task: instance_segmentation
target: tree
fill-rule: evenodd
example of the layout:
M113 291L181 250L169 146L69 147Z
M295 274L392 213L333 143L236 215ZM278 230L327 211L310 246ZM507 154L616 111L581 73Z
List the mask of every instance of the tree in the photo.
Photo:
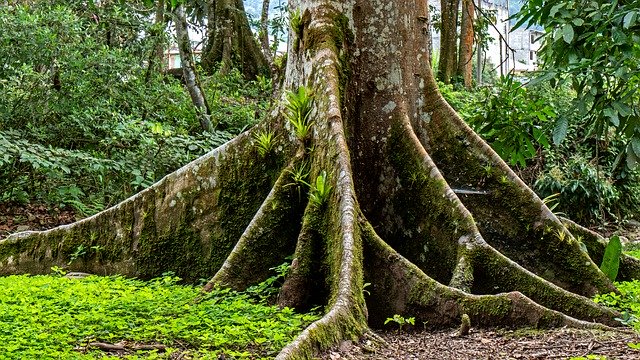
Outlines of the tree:
M626 149L626 161L629 168L634 168L640 161L640 112L637 88L640 77L640 1L590 1L565 0L561 1L533 1L524 3L518 15L520 19L515 27L538 24L545 27L545 32L540 40L544 43L539 52L539 59L543 70L536 81L552 81L559 84L568 82L579 95L573 102L577 112L590 120L592 127L590 134L602 138L609 137L609 128L614 126L628 143ZM568 124L566 119L559 119L554 134L554 141L559 142L566 136Z
M211 0L208 4L208 19L206 44L202 56L202 67L209 73L213 73L221 61L224 70L232 66L238 67L246 78L253 79L258 75L269 72L269 66L262 52L251 31L242 0Z
M188 32L188 25L185 13L182 5L178 4L173 10L173 19L175 26L177 42L180 56L182 63L182 68L184 80L186 86L196 110L197 116L203 130L211 132L214 129L210 119L210 109L199 81L197 74L191 43Z
M457 28L458 18L459 0L440 0L441 7L440 44L440 58L438 66L438 79L448 85L457 69L458 26Z
M485 142L470 129L440 95L429 65L424 28L428 17L426 0L415 3L360 0L352 2L326 0L300 2L292 20L285 89L292 89L268 120L118 205L83 221L47 231L15 234L0 243L0 273L7 274L20 272L47 273L51 266L65 266L79 245L91 250L71 263L70 269L102 274L114 273L149 278L171 270L189 282L215 274L205 288L224 286L241 289L269 277L269 270L293 254L292 265L277 302L302 309L324 304L324 316L305 330L279 354L279 359L308 358L311 352L363 334L369 326L379 326L393 314L411 316L431 327L456 326L466 314L474 326L569 326L593 328L618 325L614 318L617 314L590 301L586 296L617 290L595 264L601 261L605 241L573 224L570 231L516 175ZM618 279L630 278L640 274L638 263L624 256Z
M456 74L463 82L466 89L472 89L473 48L474 40L474 22L475 8L473 0L462 0L462 16L460 30L459 55L458 65Z

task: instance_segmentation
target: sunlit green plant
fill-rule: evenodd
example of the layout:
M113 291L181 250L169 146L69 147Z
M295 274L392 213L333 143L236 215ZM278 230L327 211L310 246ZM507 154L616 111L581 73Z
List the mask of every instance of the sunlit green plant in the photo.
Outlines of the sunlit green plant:
M622 252L622 245L619 236L615 235L610 238L608 243L605 249L605 251L600 269L611 281L615 281L619 270L620 259Z
M261 130L254 134L254 139L256 142L256 146L259 154L263 157L267 154L273 149L275 136L273 132L265 130Z
M399 327L398 331L401 331L403 327L404 326L408 324L411 325L415 325L415 317L410 317L406 318L401 315L397 314L394 314L394 316L390 318L387 318L384 323L385 325L391 322L392 322L396 323Z
M303 29L302 17L300 9L296 9L290 12L290 25L292 30L295 35L293 46L294 46L294 51L298 51Z
M291 169L286 170L291 176L292 182L284 186L286 187L295 186L297 191L299 200L301 200L301 196L302 188L305 187L310 188L311 186L307 181L309 174L308 166L306 162L302 162Z
M285 114L286 118L293 127L297 138L303 142L308 136L313 123L310 119L310 115L313 105L313 95L310 89L304 86L300 86L297 91L288 91L286 95L286 101L285 105L287 110Z
M275 291L290 265L286 263L274 268L276 275L249 291L241 292L218 288L204 296L200 287L178 285L180 279L172 273L166 273L161 277L145 282L120 276L106 277L91 276L74 279L65 278L63 269L55 268L55 276L20 276L0 277L0 311L3 315L3 325L16 331L0 332L0 358L10 360L33 359L96 359L105 357L104 353L88 344L94 342L136 344L161 344L166 346L164 353L142 352L125 358L169 359L178 355L188 358L216 359L224 353L228 358L272 358L304 328L320 317L316 314L299 314L288 308L271 307L262 297Z
M317 177L314 185L312 186L310 195L309 197L311 202L319 206L325 203L328 198L332 188L328 181L327 173L323 170Z

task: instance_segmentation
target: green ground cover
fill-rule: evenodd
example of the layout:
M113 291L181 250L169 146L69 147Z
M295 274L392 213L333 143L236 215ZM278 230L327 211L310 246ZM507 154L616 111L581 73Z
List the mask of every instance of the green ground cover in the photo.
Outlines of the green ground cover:
M116 357L92 347L88 343L99 342L113 344L125 341L129 344L161 344L167 347L164 351L131 351L123 357L129 359L145 358L152 359L171 358L171 354L183 353L185 359L217 359L221 353L234 358L271 358L302 329L319 316L312 314L298 314L288 308L281 309L267 304L266 299L270 286L264 283L243 293L226 290L216 290L199 299L201 287L178 285L176 277L167 276L146 282L117 276L105 277L92 276L81 279L71 279L57 275L45 276L12 276L0 278L0 359L91 359Z

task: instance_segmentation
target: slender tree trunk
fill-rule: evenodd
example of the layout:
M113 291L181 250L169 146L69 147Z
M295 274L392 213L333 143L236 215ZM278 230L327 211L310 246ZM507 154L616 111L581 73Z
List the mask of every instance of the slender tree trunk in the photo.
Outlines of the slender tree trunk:
M225 54L231 54L231 66L239 68L246 78L253 79L260 74L269 74L269 65L251 31L242 0L210 0L208 4L208 19L207 38L201 61L204 70L208 73L213 73L224 59ZM231 31L231 37L226 35Z
M151 74L156 71L161 71L164 67L164 30L165 20L164 11L165 5L164 0L158 0L156 3L154 25L152 37L154 37L154 46L149 56L148 64L145 76L145 81L147 82L151 79Z
M472 88L472 72L474 36L474 18L475 10L473 0L462 0L462 13L459 48L459 58L457 72L458 77L463 80L465 88L470 89Z
M273 61L273 56L269 41L269 34L268 30L269 18L269 12L270 0L263 0L262 7L260 23L260 40L262 48L262 51L268 64L272 67Z
M440 58L438 68L438 79L447 84L451 83L452 78L456 71L457 67L457 46L458 33L457 29L459 2L461 0L440 0L441 6L441 29L440 52Z
M193 56L192 46L188 32L188 25L182 4L178 5L173 11L173 17L180 56L183 71L184 81L188 91L196 110L197 116L203 130L212 132L214 129L210 119L210 110L203 91L200 84L197 73Z
M299 138L288 119L296 108L294 102L277 104L264 123L168 176L156 184L116 206L83 221L44 232L18 233L0 242L0 273L47 273L51 266L65 266L80 243L87 247L104 246L100 254L87 253L69 267L75 271L124 274L148 279L170 270L190 282L214 273L205 290L219 285L241 290L271 276L270 269L293 255L290 271L278 296L279 303L301 309L320 306L325 313L282 350L276 359L304 359L345 339L357 337L397 313L433 328L457 326L466 313L473 326L510 326L603 328L603 324L617 326L616 313L590 301L590 295L617 290L591 259L602 252L602 241L592 236L582 244L570 233L578 227L567 228L442 98L429 65L424 19L428 18L427 1L349 0L306 0L293 4L301 15L294 39L298 46L289 46L284 87L294 91L307 86L311 109L303 114L311 129L307 136ZM274 131L274 146L266 153L259 152L255 136L266 131ZM634 279L640 275L638 261L624 256L621 273ZM309 173L305 186L292 175L303 166Z

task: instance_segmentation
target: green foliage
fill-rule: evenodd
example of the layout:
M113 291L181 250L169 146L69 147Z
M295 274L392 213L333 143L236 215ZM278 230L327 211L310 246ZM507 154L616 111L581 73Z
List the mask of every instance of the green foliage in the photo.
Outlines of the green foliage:
M640 332L640 323L638 320L640 317L640 281L638 280L627 282L616 282L614 284L621 294L612 293L596 295L594 299L595 302L615 309L621 312L621 317L616 319L626 325L631 326Z
M298 139L304 141L308 136L313 123L310 119L310 115L313 105L313 95L310 89L304 86L300 86L296 92L290 91L286 93L286 101L285 106L287 110L285 115L290 124L294 127L295 134Z
M302 17L300 9L295 9L292 11L290 11L290 16L289 21L291 28L296 36L299 37L301 36L303 29Z
M311 189L309 197L310 201L314 204L318 206L324 204L327 200L331 191L332 187L328 182L327 175L326 171L323 170L317 177L315 182Z
M573 156L566 161L548 166L549 170L540 175L533 185L536 192L542 196L557 194L557 209L580 222L586 223L593 219L602 218L601 210L611 216L615 216L619 209L620 190L614 186L611 180L603 174L593 163L588 161L583 156Z
M542 197L556 196L555 204L557 211L584 224L602 223L612 221L621 221L630 217L637 217L637 210L640 205L640 190L639 171L616 165L629 140L611 130L606 140L598 140L590 130L589 120L571 107L577 94L567 85L552 87L545 83L529 84L524 87L518 86L516 80L503 80L492 87L470 92L439 84L444 98L467 120L471 122L474 126L505 159L515 161L524 180ZM539 129L545 145L538 143L532 129ZM533 158L532 153L526 138L536 151ZM488 101L491 105L485 110ZM521 136L512 136L513 132ZM522 166L523 158L526 166Z
M399 327L399 331L401 331L403 327L404 326L408 324L411 325L415 325L415 317L410 317L406 318L401 315L397 314L393 314L395 315L391 318L387 318L384 323L385 325L389 323L389 322L393 322L397 324Z
M309 188L312 186L306 181L309 175L308 164L305 162L303 162L293 167L293 169L287 171L291 176L293 182L285 185L284 187L295 186L298 194L298 200L301 201L302 197L302 191L304 187Z
M148 16L153 9L152 4L147 8L135 2L107 1L96 7L93 2L46 0L23 6L0 7L0 58L4 66L0 68L0 172L0 202L37 202L59 207L71 207L82 216L93 214L152 184L170 172L227 141L236 134L257 122L266 112L271 85L267 78L247 83L236 71L225 77L217 75L204 79L205 91L213 111L212 120L219 130L210 134L202 134L189 96L178 81L145 66L158 42L158 30Z
M260 77L253 81L246 81L239 69L233 69L224 76L218 73L202 79L204 90L212 113L211 120L218 130L223 130L230 133L237 134L256 124L267 113L272 87L271 79Z
M549 124L557 115L554 110L539 93L533 92L512 77L506 77L499 80L494 87L483 90L484 99L480 101L484 103L473 116L468 119L470 124L481 136L487 140L501 157L514 165L526 166L526 161L535 157L541 147L548 148L549 144L548 136Z
M587 118L590 132L600 138L607 138L610 126L614 127L628 139L626 150L628 167L633 169L640 160L640 108L636 105L640 99L637 88L640 83L640 19L640 3L636 1L617 1L602 0L588 1L574 0L552 1L535 0L526 2L518 15L519 21L516 27L526 24L539 24L545 26L545 34L542 38L543 45L538 54L544 70L535 81L545 81L550 79L557 83L570 83L572 87L579 95L573 100L573 109L581 116Z
M253 136L256 142L256 146L261 157L263 157L267 154L273 149L274 143L274 137L275 139L274 132L270 131L263 130L258 132Z
M249 292L235 292L228 289L217 289L203 296L199 287L177 285L178 278L168 275L147 282L119 277L102 277L92 276L82 279L69 279L58 276L13 276L0 278L0 353L3 359L86 359L103 358L105 354L86 346L91 342L117 343L122 340L146 344L160 343L167 346L166 353L150 352L132 353L124 357L131 359L147 356L154 359L168 359L180 356L187 358L216 359L223 353L234 358L271 358L302 329L319 317L314 314L296 314L292 309L269 306Z
M619 269L620 257L622 253L622 245L619 236L612 236L609 241L606 247L602 262L600 266L600 270L612 281L615 281Z

